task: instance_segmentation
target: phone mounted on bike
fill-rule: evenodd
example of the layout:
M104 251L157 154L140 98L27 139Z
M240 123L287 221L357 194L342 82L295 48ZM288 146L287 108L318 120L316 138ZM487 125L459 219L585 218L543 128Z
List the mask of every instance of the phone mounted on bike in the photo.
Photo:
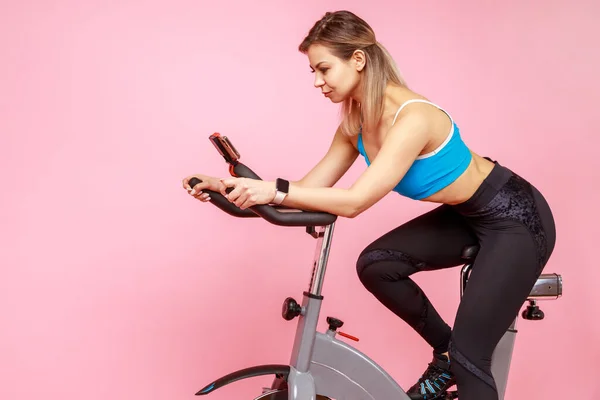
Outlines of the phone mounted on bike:
M236 165L240 157L240 154L235 148L227 136L223 136L219 133L213 133L209 138L215 147L224 158L226 162L232 165Z

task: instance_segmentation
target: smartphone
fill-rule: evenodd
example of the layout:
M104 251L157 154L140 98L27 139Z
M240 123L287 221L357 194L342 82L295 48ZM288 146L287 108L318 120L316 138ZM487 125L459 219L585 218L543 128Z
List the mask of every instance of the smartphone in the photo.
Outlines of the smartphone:
M224 158L226 162L230 164L236 164L240 157L239 153L228 138L218 133L213 133L209 138L215 147Z

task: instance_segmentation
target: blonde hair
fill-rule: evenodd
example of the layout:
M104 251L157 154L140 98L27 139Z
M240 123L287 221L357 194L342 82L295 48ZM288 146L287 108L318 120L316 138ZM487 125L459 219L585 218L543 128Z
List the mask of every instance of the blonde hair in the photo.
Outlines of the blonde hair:
M373 29L362 19L351 12L342 10L334 12L328 12L318 21L314 25L299 46L299 51L306 55L311 44L319 44L325 46L337 57L346 61L350 59L356 50L362 50L366 56L362 91L363 97L362 104L359 104L351 98L346 99L341 106L342 118L341 127L343 132L348 135L357 134L361 127L366 131L375 129L384 111L384 94L387 84L391 82L401 86L407 86L399 71L392 57L382 44L377 41Z

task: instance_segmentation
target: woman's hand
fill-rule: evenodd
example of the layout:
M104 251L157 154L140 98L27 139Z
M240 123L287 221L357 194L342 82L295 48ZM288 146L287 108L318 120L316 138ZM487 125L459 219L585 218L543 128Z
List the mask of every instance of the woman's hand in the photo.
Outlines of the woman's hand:
M189 194L203 202L207 202L211 200L211 199L208 193L204 193L201 191L205 189L216 192L221 192L225 190L224 186L220 179L204 175L198 174L197 175L187 176L183 181L183 188L187 190ZM196 178L201 180L202 182L195 185L193 189L190 187L189 182L192 178Z
M223 186L221 193L231 202L240 208L245 209L252 206L262 204L268 204L272 202L276 194L276 187L274 182L265 181L248 178L230 178L222 180ZM226 194L226 189L230 187L234 188L230 193Z

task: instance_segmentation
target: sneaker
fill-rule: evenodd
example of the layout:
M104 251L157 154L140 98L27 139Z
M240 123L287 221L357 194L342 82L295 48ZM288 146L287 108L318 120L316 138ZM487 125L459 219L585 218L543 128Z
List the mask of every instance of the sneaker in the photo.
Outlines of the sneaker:
M410 388L407 392L410 399L415 400L434 400L444 398L448 389L456 383L455 377L450 371L450 363L446 355L434 354L433 360L428 364L428 368L419 379L417 383Z

